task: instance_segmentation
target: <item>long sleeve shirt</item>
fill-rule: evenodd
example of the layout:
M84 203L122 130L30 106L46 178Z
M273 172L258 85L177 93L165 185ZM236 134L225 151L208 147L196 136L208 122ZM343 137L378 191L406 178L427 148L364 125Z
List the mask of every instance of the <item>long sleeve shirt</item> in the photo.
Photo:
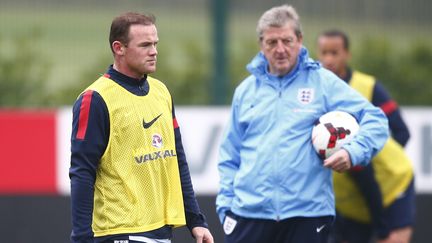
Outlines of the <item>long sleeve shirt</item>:
M91 228L94 196L94 186L98 164L108 144L110 131L110 124L108 109L103 99L96 91L91 92L85 92L78 98L73 107L73 117L71 141L71 165L70 169L71 191L72 223L72 227L71 242L100 242L104 240L110 239L116 235L93 238L93 233ZM192 185L185 153L182 144L180 129L176 120L175 112L173 107L172 115L174 126L175 141L184 203L186 223L190 230L197 226L208 227L204 216L201 212L197 203ZM150 87L145 77L139 80L128 77L118 72L111 66L105 75L116 82L131 93L140 96L144 96L148 94ZM137 233L128 235L137 235L151 238L164 239L172 237L172 226L166 225L161 228L147 232Z
M384 238L388 236L389 230L383 217L384 212L382 195L378 183L375 179L372 164L368 164L364 169L357 168L350 173L364 196L370 210L372 219L372 223L379 238ZM410 135L407 126L403 120L397 103L390 96L383 86L376 80L373 90L371 103L382 110L386 115L388 119L391 135L401 146L405 146L409 139ZM344 79L345 82L349 83L352 77L352 70L348 69L347 75Z

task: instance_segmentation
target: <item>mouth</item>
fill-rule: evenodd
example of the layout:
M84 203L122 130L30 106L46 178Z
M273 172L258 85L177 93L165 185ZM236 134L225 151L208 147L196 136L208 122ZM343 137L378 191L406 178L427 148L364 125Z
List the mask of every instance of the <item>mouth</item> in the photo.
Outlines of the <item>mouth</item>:
M277 61L275 62L280 63L285 63L289 61L287 58L279 58L275 60Z
M335 71L335 68L331 65L324 65L325 68L333 72Z
M288 60L288 57L286 56L277 56L275 57L276 61L284 61Z

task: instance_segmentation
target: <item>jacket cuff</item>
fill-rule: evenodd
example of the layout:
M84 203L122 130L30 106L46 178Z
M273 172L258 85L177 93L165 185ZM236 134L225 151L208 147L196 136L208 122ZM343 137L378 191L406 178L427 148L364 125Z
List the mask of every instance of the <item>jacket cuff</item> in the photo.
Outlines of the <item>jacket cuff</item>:
M349 145L345 145L341 148L345 149L348 153L350 157L351 162L353 167L356 166L366 166L369 162L370 160L366 158L365 157L364 153L360 152L362 151L361 148L360 148L354 144L347 144Z

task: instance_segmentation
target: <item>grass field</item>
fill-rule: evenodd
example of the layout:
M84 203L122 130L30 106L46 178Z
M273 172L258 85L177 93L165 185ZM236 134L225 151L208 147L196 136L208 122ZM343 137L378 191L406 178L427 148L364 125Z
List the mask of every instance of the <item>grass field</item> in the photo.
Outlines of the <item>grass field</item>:
M39 37L31 45L52 64L52 70L48 81L53 91L66 83L74 82L77 76L104 56L108 61L111 54L108 45L108 38L109 26L113 17L119 13L128 10L142 11L139 9L131 9L126 6L119 8L73 8L19 7L6 7L0 8L0 54L5 55L13 55L12 41L18 36L28 35L35 31L39 33ZM193 9L161 7L145 9L156 14L160 40L160 47L159 52L169 52L169 62L181 69L183 65L187 65L182 60L182 56L189 54L181 50L180 43L191 42L202 47L203 55L210 55L212 44L212 23L209 9L203 5ZM429 25L415 25L407 23L382 24L371 21L362 21L330 18L326 19L311 19L304 16L302 20L305 34L305 43L313 53L315 37L324 29L337 27L346 30L354 40L370 36L390 39L393 44L401 48L406 48L414 41L421 39L429 41L432 37L432 32ZM229 16L228 37L227 48L233 56L246 50L245 41L254 40L256 22L262 11L232 12ZM242 69L252 56L251 54L231 65L239 65ZM249 50L248 53L255 53L258 49Z

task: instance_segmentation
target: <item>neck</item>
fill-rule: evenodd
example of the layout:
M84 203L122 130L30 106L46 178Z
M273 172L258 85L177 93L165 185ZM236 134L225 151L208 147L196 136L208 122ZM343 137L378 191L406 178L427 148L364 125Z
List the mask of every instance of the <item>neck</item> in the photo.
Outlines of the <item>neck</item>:
M122 74L132 78L140 80L141 79L146 75L143 74L138 74L135 72L134 72L125 66L120 64L121 63L115 62L114 61L113 68L113 69Z
M340 79L346 80L348 76L348 67L346 67L342 69L338 74L339 78L342 78Z

